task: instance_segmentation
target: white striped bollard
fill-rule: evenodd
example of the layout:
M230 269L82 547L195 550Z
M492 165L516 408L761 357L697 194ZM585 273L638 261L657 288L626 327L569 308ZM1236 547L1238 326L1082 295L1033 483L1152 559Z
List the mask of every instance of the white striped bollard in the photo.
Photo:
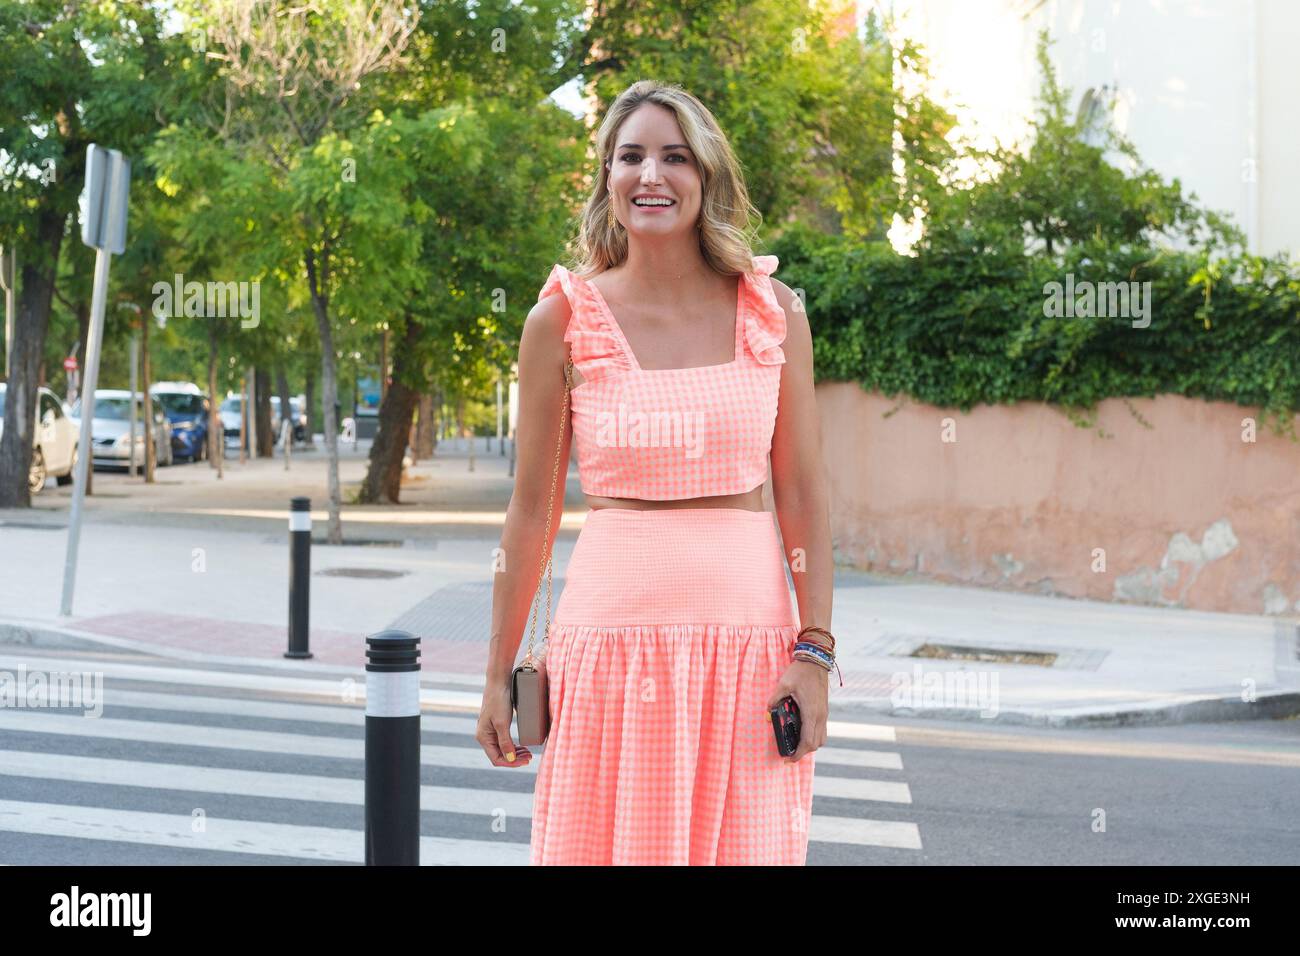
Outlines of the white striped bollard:
M305 659L313 657L309 649L309 608L311 532L310 499L306 497L293 497L290 502L289 525L291 544L288 647L284 657L294 659Z
M387 630L367 637L365 771L365 865L419 866L420 788L420 765L419 638L405 631Z

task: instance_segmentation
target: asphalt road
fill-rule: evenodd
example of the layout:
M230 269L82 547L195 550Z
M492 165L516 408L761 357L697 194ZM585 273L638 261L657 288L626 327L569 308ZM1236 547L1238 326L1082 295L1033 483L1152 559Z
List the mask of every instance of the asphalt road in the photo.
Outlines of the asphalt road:
M103 711L13 707L0 708L0 863L12 865L181 864L357 864L363 861L364 716L343 680L301 686L281 671L211 667L133 653L0 646L0 672L100 674ZM1063 731L897 720L838 728L819 757L808 865L1294 864L1300 857L1300 812L1294 796L1300 777L1300 722L1293 720L1079 731ZM422 724L422 862L526 864L534 768L517 772L491 767L472 737L475 710L463 704L472 687L445 687L446 706L426 707Z

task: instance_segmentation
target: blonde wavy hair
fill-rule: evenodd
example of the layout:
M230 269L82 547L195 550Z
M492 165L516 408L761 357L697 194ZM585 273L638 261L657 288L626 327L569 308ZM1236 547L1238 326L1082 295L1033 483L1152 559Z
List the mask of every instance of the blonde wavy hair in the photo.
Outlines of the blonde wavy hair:
M752 270L752 246L763 215L751 202L738 161L726 137L710 110L679 85L644 79L631 85L615 99L599 128L595 142L601 170L580 215L580 230L567 246L573 272L585 278L622 263L628 255L627 230L617 220L612 228L609 224L610 195L608 161L612 164L617 134L628 117L644 103L653 103L672 110L700 169L702 181L701 215L698 230L701 253L710 266L723 275L732 276Z

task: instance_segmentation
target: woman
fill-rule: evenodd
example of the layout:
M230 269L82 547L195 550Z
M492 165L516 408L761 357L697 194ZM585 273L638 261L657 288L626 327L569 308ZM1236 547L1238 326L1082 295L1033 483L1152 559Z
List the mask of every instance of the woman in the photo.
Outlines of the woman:
M832 574L828 503L813 385L811 339L806 315L787 286L770 278L777 258L751 255L745 230L752 208L734 155L711 113L677 86L642 80L615 101L597 136L603 172L583 214L578 274L556 264L525 322L520 348L517 476L502 539L505 566L496 577L488 676L476 737L495 766L525 767L533 755L511 739L510 676L528 617L543 548L551 546L563 504L563 467L555 505L547 514L553 468L576 438L581 486L591 509L575 546L546 649L551 723L535 786L530 860L535 864L804 864L809 834L815 752L826 740ZM799 746L789 758L779 754L768 710L792 696L803 718ZM779 538L762 496L769 454ZM795 616L784 571L782 544L791 561L799 614ZM572 382L570 415L563 416L567 371Z

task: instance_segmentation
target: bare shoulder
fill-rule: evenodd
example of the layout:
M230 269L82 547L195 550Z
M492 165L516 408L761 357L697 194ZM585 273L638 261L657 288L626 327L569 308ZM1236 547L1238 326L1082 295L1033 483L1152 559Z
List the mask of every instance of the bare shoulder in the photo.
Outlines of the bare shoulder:
M793 291L782 281L774 277L770 277L776 299L787 315L787 336L800 340L809 335L809 325L805 307L802 298Z
M525 319L520 345L521 356L524 351L539 351L544 354L553 352L557 354L563 350L563 340L571 315L571 306L566 296L558 292L537 302L531 309Z

